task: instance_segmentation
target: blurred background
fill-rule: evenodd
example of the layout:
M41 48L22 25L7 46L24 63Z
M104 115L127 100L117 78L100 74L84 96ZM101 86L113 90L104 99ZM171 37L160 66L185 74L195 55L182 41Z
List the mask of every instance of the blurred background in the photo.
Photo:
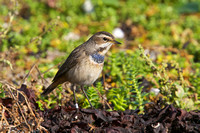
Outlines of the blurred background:
M87 92L92 102L96 108L106 108L110 109L109 105L116 110L134 109L139 108L142 112L146 103L155 102L161 98L165 100L166 102L188 110L195 109L199 109L200 89L200 2L196 0L101 0L0 0L0 79L4 80L16 86L20 86L25 76L34 64L38 67L32 71L27 81L29 88L34 90L37 96L42 92L43 87L49 85L59 66L68 56L73 49L85 41L96 32L101 31L106 31L112 33L122 45L113 46L107 55L103 74L97 82L94 87L90 87ZM49 108L56 104L63 105L72 99L72 93L67 85L63 85L57 90L46 100L37 99L39 105L45 104ZM79 100L83 108L90 107L86 100L80 92ZM1 88L0 95L5 96L2 88ZM139 44L145 49L138 48ZM65 91L61 88L66 88Z

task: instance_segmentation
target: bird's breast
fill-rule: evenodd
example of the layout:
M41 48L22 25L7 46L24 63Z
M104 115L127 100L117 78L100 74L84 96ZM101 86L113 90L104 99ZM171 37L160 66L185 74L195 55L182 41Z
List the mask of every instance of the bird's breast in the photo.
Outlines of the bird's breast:
M94 61L94 59L90 59L93 57L89 56L87 57L82 59L74 68L69 71L67 75L68 75L68 78L70 82L75 83L81 85L90 85L94 83L97 79L101 73L102 71L104 62L100 63L102 57L97 57L98 59L98 61Z
M104 56L97 53L95 53L90 55L89 54L89 58L92 63L95 63L100 64L104 62Z

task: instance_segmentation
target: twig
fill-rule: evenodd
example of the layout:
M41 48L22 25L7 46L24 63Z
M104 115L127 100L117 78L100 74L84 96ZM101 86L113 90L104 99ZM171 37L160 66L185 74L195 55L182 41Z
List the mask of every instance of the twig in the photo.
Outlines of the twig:
M105 98L104 100L104 98L96 87L93 86L97 91L99 95L103 101L103 102L107 103L106 104L109 108L110 109L112 110L111 106L109 104Z
M18 106L22 116L24 120L30 131L31 131L31 128L26 119L23 113L21 106L20 106L18 101L12 92L10 88L11 87L7 85L7 87L11 95L16 102L17 106ZM15 91L16 91L16 90L15 89Z
M43 120L44 122L43 118L40 118L37 124L37 129L40 129L41 127L41 125L40 125Z
M3 110L2 111L2 116L0 126L1 128L2 126L2 129L0 128L0 132L6 130L4 129L3 128L3 119L4 119L7 125L8 126L4 126L4 128L8 128L11 129L11 128L19 126L20 124L19 120L15 117L13 115L7 108L2 105ZM18 122L18 124L16 125L9 125L9 123L6 118L4 114L5 112L5 110L9 112L10 116L11 114L15 121L16 119ZM1 124L2 124L2 125L1 126Z
M26 76L24 77L23 82L22 84L26 84L26 80L28 76L29 76L36 64L35 62L34 66L33 64L30 70Z
M5 81L4 80L4 85L6 85L11 95L16 102L17 106L18 106L23 118L25 121L25 122L29 128L30 131L31 129L30 124L29 126L24 115L22 111L22 109L19 103L16 99L17 99L14 95L10 89L10 88L16 91L17 91L17 95L20 93L24 98L29 110L31 114L34 118L35 120L38 124L37 128L38 127L39 127L40 122L41 124L41 117L39 121L38 119L35 115L30 105L30 102L27 97L24 93L24 92L19 91L15 89L14 88L14 87ZM12 114L7 108L5 108L9 113L9 114L13 115ZM15 119L17 118L13 116L15 121L18 121L20 123L18 119ZM17 125L13 126L11 127L17 127L15 126ZM0 82L2 82L1 80Z
M104 100L104 98L100 93L98 89L97 89L99 94L104 102L106 103L108 107L112 110L112 108L109 104L105 98ZM106 85L105 87L105 75L104 71L102 71L103 82L103 86L105 90Z
M5 113L5 109L3 105L2 114L1 124L2 124L0 127L3 127L3 118L8 126L9 126L9 124L4 114Z
M41 74L45 74L46 73L52 69L59 66L60 64L64 62L63 60L62 62L61 62L56 65L55 65L44 72Z
M18 92L22 95L23 95L27 105L31 113L35 118L37 120L38 120L33 112L33 111L29 103L30 103L28 100L28 99L24 93L25 92L17 91Z
M105 74L103 70L102 72L103 83L104 89L105 87Z
M14 117L14 116L11 112L10 110L3 106L5 110L9 112L9 113L14 119L16 121L19 123L21 122L16 118L18 117ZM19 124L18 123L18 125L19 125Z
M41 77L42 81L43 86L44 84L44 80L47 84L49 82L44 78L44 74L41 73L38 67L38 66L35 67L37 71L38 72L40 77Z
M49 131L44 127L40 125L40 129L44 130L46 133L49 133Z

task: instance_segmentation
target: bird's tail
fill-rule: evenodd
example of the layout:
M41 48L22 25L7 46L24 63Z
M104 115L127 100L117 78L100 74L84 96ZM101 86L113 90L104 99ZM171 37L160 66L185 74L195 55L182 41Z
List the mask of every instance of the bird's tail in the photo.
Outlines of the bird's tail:
M47 87L48 88L44 90L41 94L42 96L46 96L47 95L55 89L58 85L62 83L62 81L61 83L58 79L57 81L53 81L53 83Z

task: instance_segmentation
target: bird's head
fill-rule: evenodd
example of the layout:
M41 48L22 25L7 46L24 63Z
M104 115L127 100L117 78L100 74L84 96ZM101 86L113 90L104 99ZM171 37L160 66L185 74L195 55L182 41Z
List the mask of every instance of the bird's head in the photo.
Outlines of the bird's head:
M98 32L93 35L88 41L89 44L91 45L90 48L92 52L96 52L102 55L105 55L110 48L113 44L121 44L120 42L116 41L113 35L107 32L103 31L102 32Z

